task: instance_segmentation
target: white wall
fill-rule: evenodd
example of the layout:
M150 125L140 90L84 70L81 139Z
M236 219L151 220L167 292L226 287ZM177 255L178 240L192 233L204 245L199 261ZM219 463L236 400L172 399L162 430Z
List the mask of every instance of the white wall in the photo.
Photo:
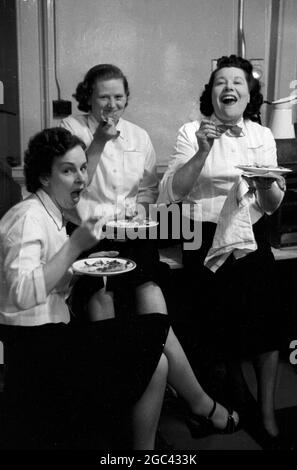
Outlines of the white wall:
M214 0L97 0L58 0L56 4L57 18L58 69L63 97L70 99L78 83L89 68L96 64L107 62L117 64L127 76L131 90L131 99L126 114L127 118L146 128L150 134L156 149L159 161L166 161L169 155L178 129L192 114L203 85L209 75L212 59L233 52L236 45L235 36L235 17L237 1L225 0L218 2ZM52 93L57 92L53 82Z
M159 163L166 163L175 141L177 131L181 124L198 114L197 101L204 85L208 80L211 67L211 59L237 52L237 28L238 0L83 0L56 0L57 61L57 72L63 99L72 99L74 112L77 106L71 95L87 70L95 64L109 62L120 66L128 78L131 90L131 99L125 116L148 130L155 146ZM21 26L21 46L23 74L21 85L23 100L23 148L27 143L28 135L38 131L44 124L55 125L59 122L50 113L52 100L57 99L57 90L54 73L53 0L46 0L48 25L47 60L45 67L48 86L44 94L48 107L42 103L42 84L40 43L38 47L41 35L35 28L41 28L40 15L40 4L35 0L18 0L21 12L29 28ZM277 0L245 0L244 21L247 58L264 58L264 97L269 77L267 72L270 49L271 6ZM281 33L289 46L286 50L286 57L280 56L283 66L278 71L280 83L286 82L288 71L291 78L296 70L296 37L297 2L293 0L281 0L283 28Z
M279 45L277 57L276 77L275 96L274 98L277 99L288 96L292 90L290 88L290 84L293 80L297 80L297 0L285 0L281 5L279 21Z

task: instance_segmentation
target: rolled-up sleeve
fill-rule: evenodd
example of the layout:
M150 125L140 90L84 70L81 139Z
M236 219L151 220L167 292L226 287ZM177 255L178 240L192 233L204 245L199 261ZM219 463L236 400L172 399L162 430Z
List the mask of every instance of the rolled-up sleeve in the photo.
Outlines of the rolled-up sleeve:
M24 217L14 228L9 234L4 244L4 269L7 285L9 288L9 297L20 310L24 310L32 308L38 305L46 303L46 290L42 263L41 261L43 246L43 241L42 227L36 222L32 218Z
M137 199L137 203L145 203L143 202L154 204L157 199L159 191L159 183L157 175L156 164L156 154L150 139L147 134L147 139L145 153L144 173L139 185Z
M172 186L174 176L177 170L180 168L192 158L198 150L197 140L195 137L195 130L194 123L183 125L179 130L173 154L171 155L169 160L168 167L161 181L160 186L160 194L162 199L166 203L177 202L178 200L174 194Z

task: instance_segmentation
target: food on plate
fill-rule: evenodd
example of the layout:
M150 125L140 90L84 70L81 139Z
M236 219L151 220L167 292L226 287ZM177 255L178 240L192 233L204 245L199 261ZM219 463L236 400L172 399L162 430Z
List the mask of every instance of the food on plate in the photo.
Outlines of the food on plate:
M127 228L132 227L130 228L142 226L147 226L149 227L151 225L152 221L148 219L141 219L136 217L136 218L127 219L123 220L116 221L117 226L119 227L123 227Z
M274 166L266 165L254 163L255 164L251 164L241 165L244 166L246 168L251 168L268 169L279 169L282 167Z
M136 217L134 218L127 218L118 220L114 220L107 223L108 226L118 228L123 228L127 229L132 228L141 228L152 227L158 225L158 223L157 222L147 218L148 219L138 218L140 217Z
M113 260L105 259L104 258L99 260L93 261L89 260L85 260L83 269L87 272L97 272L95 271L107 273L110 272L123 271L132 267L133 265L132 261L128 260L123 260L111 259Z

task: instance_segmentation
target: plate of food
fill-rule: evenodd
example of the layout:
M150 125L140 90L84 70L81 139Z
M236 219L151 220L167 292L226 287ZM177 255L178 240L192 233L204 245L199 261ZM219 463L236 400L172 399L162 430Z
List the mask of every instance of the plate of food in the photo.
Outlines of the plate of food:
M137 218L133 219L124 219L114 220L107 222L106 226L119 229L121 228L126 229L144 229L157 226L159 223L156 221L148 219L140 219Z
M273 177L277 177L287 173L289 173L293 170L283 167L279 166L278 167L268 166L262 165L252 164L250 165L236 165L236 169L237 168L243 171L248 176L254 176Z
M72 266L75 273L84 275L97 276L109 276L121 274L131 271L136 268L136 263L130 259L122 258L100 257L95 258L88 258L79 260L75 262Z

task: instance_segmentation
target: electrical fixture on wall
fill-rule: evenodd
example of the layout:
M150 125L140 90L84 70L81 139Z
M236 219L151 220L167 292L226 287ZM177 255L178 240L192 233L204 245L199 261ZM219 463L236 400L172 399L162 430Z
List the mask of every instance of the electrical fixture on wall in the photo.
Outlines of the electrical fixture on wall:
M238 0L238 55L245 58L246 52L246 47L244 29L244 0ZM263 76L264 64L264 60L261 58L251 58L250 61L253 66L253 75L256 79L261 80Z
M58 98L57 100L53 100L53 118L61 118L66 117L72 113L72 105L71 101L62 99L61 96L61 89L58 77L57 56L57 39L56 24L57 20L56 13L56 7L55 0L53 0L53 11L54 33L54 60L55 80L57 88Z
M238 27L237 32L238 36L237 49L237 55L245 59L246 53L246 47L244 29L244 0L238 0ZM253 75L256 79L261 80L263 76L264 66L264 59L260 58L253 58L249 59L253 67ZM217 59L211 59L211 70L214 71L217 66Z
M290 95L290 96L271 102L266 102L273 106L269 122L269 126L275 139L277 148L278 160L281 164L284 164L292 162L296 162L297 146L297 141L294 126L294 119L293 110L297 102L297 95Z
M252 71L254 78L255 78L261 81L262 77L263 79L264 67L264 59L258 58L253 58L255 59L250 59L250 61L253 66L253 73Z
M273 107L270 120L269 126L273 134L275 139L295 139L295 134L293 116L292 109L297 100L297 96L293 95L280 99L272 102Z

